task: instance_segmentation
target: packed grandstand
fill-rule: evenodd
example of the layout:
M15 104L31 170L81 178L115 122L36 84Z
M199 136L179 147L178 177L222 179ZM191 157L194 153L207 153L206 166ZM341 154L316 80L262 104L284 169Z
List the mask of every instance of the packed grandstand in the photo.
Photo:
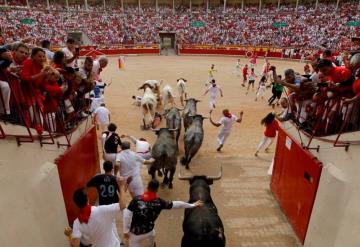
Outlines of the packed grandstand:
M107 1L107 8L105 12L101 6L87 6L88 11L81 5L73 5L68 8L64 5L52 3L49 10L46 6L46 1L29 1L30 8L26 8L26 1L8 1L9 7L0 8L0 16L2 35L0 42L6 43L32 36L36 43L48 38L54 45L64 45L68 31L75 30L84 32L94 45L141 44L160 44L159 31L176 32L178 44L243 45L302 48L313 48L324 47L339 50L357 49L358 47L350 42L352 38L360 35L360 27L349 24L359 22L360 16L357 10L358 3L341 3L336 11L336 3L319 3L316 9L314 4L310 5L288 6L265 5L259 10L258 6L251 5L244 8L229 6L224 10L223 6L211 6L207 9L203 6L195 6L190 10L188 6L178 4L174 9L170 6L159 6L156 12L155 6L145 6L139 9L138 6L128 6L121 8L120 4L115 5L114 1ZM276 26L276 22L284 25ZM99 21L91 21L95 19Z
M77 121L91 112L89 94L97 83L97 78L107 62L106 58L94 60L87 56L84 64L74 62L81 56L79 44L73 39L67 37L69 30L81 30L90 38L94 45L160 44L159 31L176 32L177 39L180 44L221 46L225 45L278 47L285 50L296 49L299 56L304 49L317 51L311 54L312 72L308 63L305 77L301 77L302 71L295 74L292 70L285 71L284 85L288 88L289 100L292 105L289 109L294 113L296 122L301 128L314 135L328 135L341 131L359 129L358 114L350 114L358 111L358 104L354 96L358 94L357 67L350 66L351 50L357 49L359 45L351 40L360 34L359 26L348 23L360 23L360 17L355 3L342 3L336 12L336 4L319 4L317 8L306 6L283 6L278 9L271 6L265 6L261 9L254 7L236 8L227 6L225 13L222 5L212 9L194 8L190 10L181 6L175 9L168 7L160 7L157 12L153 7L139 8L127 6L123 12L121 7L115 6L105 11L98 7L88 7L89 11L85 11L81 6L67 8L63 5L51 5L50 9L46 9L46 3L40 4L31 2L30 8L23 6L24 2L8 1L6 7L0 8L1 32L1 99L0 104L2 119L36 129L40 135L45 129L50 133L67 132ZM267 52L252 49L244 54L254 56L266 56ZM65 47L57 50L53 56L48 56L50 44ZM268 67L264 75L271 76L270 83L279 83ZM285 52L283 58L294 58ZM274 23L283 23L283 27L274 25ZM302 60L307 59L302 52ZM357 61L355 56L355 66L358 66ZM343 121L334 122L336 118ZM40 43L44 49L39 48Z

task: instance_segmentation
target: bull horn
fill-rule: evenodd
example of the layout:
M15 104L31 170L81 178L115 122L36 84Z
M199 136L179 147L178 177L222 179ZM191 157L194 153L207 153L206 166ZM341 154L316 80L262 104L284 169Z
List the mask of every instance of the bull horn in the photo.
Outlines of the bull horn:
M150 129L154 132L161 130L159 129L155 129L151 127Z
M181 169L178 175L178 179L181 180L190 180L195 176L182 176L181 173Z
M207 179L218 180L222 177L222 165L220 165L220 171L218 175L216 176L207 176Z
M177 128L173 129L169 129L169 131L177 131L179 129Z

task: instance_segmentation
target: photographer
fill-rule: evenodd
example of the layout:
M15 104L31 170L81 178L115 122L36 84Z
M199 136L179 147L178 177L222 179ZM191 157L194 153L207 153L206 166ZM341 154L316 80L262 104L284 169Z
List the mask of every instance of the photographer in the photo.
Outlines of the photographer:
M66 47L62 48L62 53L63 51L66 57L66 62L68 67L73 67L73 68L77 67L77 60L79 56L79 49L80 48L76 47L76 42L74 39L70 38L69 37L66 43Z
M294 70L290 69L285 70L285 79L283 80L279 79L276 73L276 67L273 66L269 69L272 70L275 83L277 83L287 87L288 91L289 103L292 108L293 112L297 112L298 120L300 124L300 128L304 128L307 127L305 123L308 116L306 108L312 104L312 98L316 91L316 87L314 83L309 79L303 78L296 76Z

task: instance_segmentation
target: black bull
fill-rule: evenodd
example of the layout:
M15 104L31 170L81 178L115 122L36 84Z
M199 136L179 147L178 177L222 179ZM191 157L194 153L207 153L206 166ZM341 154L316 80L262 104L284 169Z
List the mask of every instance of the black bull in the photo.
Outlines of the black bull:
M211 178L204 176L195 176L190 179L190 198L189 202L192 203L200 200L204 202L203 206L185 210L183 225L183 230L184 234L182 240L181 247L225 247L226 241L223 224L220 218L216 207L211 197L210 190L210 186L215 178ZM180 179L185 179L187 178L182 178L179 176Z
M162 128L155 131L158 137L152 149L152 157L156 160L151 166L149 172L153 179L155 178L155 173L157 170L160 176L162 170L164 174L163 186L164 185L168 184L169 188L174 188L172 183L174 174L176 169L177 159L177 145L173 137L173 130L166 128ZM167 176L170 172L169 177Z

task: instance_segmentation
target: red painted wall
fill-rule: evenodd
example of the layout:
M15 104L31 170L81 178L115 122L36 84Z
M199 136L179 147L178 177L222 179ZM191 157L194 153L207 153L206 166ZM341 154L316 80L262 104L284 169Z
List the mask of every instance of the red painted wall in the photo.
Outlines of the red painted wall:
M71 225L78 215L79 210L72 200L73 192L77 189L85 186L88 181L97 173L100 171L96 131L95 127L93 126L85 133L69 148L54 162L57 164L60 180L62 190L66 209L69 223ZM89 193L90 201L94 201L95 193Z
M241 56L245 56L245 52L244 50L232 49L199 49L185 48L181 48L180 50L179 48L180 54L193 54L212 55L226 55ZM268 53L267 57L276 58L281 58L283 53L279 52L268 52ZM257 56L261 56L260 57L265 55L265 51L256 51Z
M271 183L271 190L276 198L301 242L304 243L309 222L321 174L322 166L320 162L308 151L303 149L301 146L282 129L280 128L274 160L274 168Z
M143 49L139 48L135 49L130 48L128 49L125 48L121 49L101 49L97 50L91 49L82 49L80 52L80 56L90 56L97 55L95 56L104 55L119 55L138 54L151 54L158 55L159 53L159 49L150 49L145 48Z

